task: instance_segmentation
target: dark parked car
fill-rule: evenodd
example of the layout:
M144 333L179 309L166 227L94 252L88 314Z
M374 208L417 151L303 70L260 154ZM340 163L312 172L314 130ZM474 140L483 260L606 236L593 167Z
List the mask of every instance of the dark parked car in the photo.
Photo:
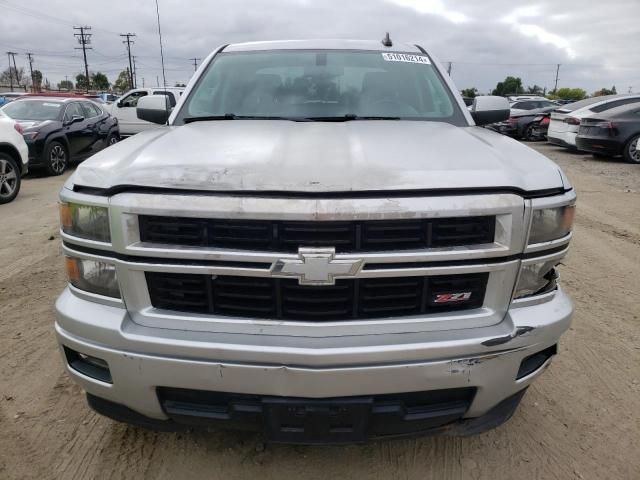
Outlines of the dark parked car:
M600 156L615 156L622 155L626 162L640 164L640 103L634 103L618 107L596 115L597 116L582 118L576 139L576 144L579 150L590 152Z
M81 160L106 147L119 141L119 131L117 119L104 111L101 106L91 101L76 97L67 98L55 97L32 97L26 96L3 107L2 111L21 125L24 130L24 137L29 149L29 167L43 167L49 175L61 175L73 160Z
M559 108L555 106L526 111L521 113L513 113L508 120L496 124L494 129L500 133L516 138L533 141L544 139L536 131L537 124L545 117L542 117L557 108Z
M531 131L531 135L534 139L539 140L546 140L550 122L551 111L545 113L541 113L536 116L533 121L533 126Z

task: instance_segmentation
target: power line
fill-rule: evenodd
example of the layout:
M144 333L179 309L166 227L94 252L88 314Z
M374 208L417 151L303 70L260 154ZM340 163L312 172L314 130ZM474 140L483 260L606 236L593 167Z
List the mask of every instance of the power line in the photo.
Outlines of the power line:
M88 26L81 26L79 27L73 27L74 30L78 30L81 32L79 34L75 33L74 34L78 39L78 41L81 45L81 47L75 49L82 49L83 53L85 70L85 80L86 92L89 93L89 85L90 81L86 54L86 50L92 48L86 46L91 43L91 38L92 34L85 33L92 28Z
M18 13L34 18L67 26L73 26L73 24L66 20L55 16L21 6L14 5L9 3L5 0L0 0L0 4L1 4L6 8L8 8ZM105 29L98 27L93 28L106 33L112 34L116 34L118 33Z
M127 47L127 52L129 60L129 78L130 88L132 89L134 88L133 69L131 53L131 43L135 43L130 39L137 35L134 33L126 33L119 36L127 38L121 43L126 43Z

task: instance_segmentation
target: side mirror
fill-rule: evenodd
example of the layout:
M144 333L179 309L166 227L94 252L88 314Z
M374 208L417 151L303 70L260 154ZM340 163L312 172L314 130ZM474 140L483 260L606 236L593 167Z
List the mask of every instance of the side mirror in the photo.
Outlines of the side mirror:
M158 124L166 124L172 110L168 96L164 95L148 95L139 99L136 110L137 116L139 119Z
M118 101L116 105L118 108L122 108L123 107L123 103L122 101Z
M510 115L510 108L508 100L506 98L497 96L479 96L474 98L473 104L471 108L471 115L475 122L479 126L500 122L508 119Z
M70 125L76 123L84 121L85 118L83 116L77 115L73 115L71 119L65 122L66 125Z

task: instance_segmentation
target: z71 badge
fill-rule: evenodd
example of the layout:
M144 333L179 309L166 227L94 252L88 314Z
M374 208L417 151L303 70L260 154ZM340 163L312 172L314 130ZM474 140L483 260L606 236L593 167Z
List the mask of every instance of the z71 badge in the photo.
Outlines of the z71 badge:
M461 292L459 293L453 293L439 294L435 295L433 302L437 304L450 303L465 301L469 300L471 298L472 292Z

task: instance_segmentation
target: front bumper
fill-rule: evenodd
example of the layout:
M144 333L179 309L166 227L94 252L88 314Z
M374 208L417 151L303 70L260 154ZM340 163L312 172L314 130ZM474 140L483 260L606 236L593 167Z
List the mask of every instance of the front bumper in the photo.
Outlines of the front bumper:
M507 399L524 390L550 363L550 358L534 371L516 380L523 359L557 344L559 337L569 326L573 308L569 298L559 289L547 295L546 301L521 303L518 307L512 306L503 320L496 325L452 331L336 337L327 343L327 338L266 337L257 342L254 335L178 331L142 326L131 321L125 309L86 301L67 288L56 304L56 334L61 347L104 360L108 366L112 383L92 378L71 367L63 351L66 370L90 395L127 409L153 421L165 421L169 418L158 397L159 387L168 388L292 398L321 399L443 390L471 387L476 391L461 419L469 419L483 416Z

